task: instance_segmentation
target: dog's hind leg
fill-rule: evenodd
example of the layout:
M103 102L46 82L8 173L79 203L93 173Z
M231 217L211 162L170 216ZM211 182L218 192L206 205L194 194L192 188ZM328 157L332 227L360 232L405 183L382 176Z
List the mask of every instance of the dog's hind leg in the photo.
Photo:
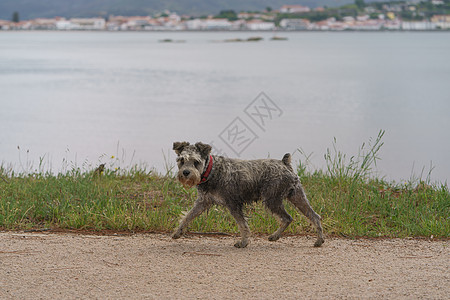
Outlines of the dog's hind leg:
M188 224L202 213L212 205L208 202L201 199L197 199L194 204L193 208L186 214L180 222L179 226L176 231L172 234L172 239L176 239L180 238Z
M288 196L288 200L300 211L307 217L316 229L318 237L314 245L316 247L320 247L324 243L323 230L320 222L321 218L312 208L300 183L298 183L291 192Z
M278 220L280 224L279 228L272 234L268 237L269 242L270 241L275 241L279 239L284 231L289 225L292 221L293 220L291 216L287 213L285 209L281 199L278 200L280 201L273 201L275 202L268 201L264 201L267 207L273 214Z

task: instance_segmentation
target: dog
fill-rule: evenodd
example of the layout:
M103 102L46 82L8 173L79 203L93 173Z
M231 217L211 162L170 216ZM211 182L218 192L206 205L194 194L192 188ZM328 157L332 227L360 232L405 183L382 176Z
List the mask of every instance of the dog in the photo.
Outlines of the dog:
M249 242L250 230L243 213L243 205L258 201L262 201L267 208L279 221L279 228L267 238L271 241L275 241L279 239L282 233L289 225L293 219L286 211L283 204L283 199L286 199L308 218L311 223L315 226L318 236L313 246L319 247L324 243L323 230L320 222L321 218L311 207L303 189L298 176L294 171L291 165L291 157L289 153L285 154L282 160L270 159L246 160L233 159L215 155L211 155L211 146L200 142L193 145L187 142L174 142L173 149L177 155L177 161L178 169L177 178L186 187L197 186L198 196L193 207L184 217L172 235L173 240L182 236L188 224L195 218L214 204L221 205L227 207L237 223L241 234L241 239L233 245L238 248L245 248Z

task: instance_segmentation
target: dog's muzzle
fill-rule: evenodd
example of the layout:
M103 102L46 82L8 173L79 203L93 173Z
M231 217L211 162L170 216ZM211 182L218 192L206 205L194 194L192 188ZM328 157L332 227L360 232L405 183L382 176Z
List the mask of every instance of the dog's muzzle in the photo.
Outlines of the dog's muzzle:
M194 171L187 169L183 169L185 170L180 170L178 174L178 180L185 186L191 187L197 185L200 181L200 174L194 170Z

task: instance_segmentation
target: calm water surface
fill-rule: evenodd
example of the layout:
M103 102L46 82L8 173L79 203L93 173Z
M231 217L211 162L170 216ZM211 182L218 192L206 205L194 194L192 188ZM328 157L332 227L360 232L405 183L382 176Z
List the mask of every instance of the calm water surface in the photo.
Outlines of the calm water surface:
M229 156L237 156L219 136L238 117L258 137L240 153L241 158L280 157L300 147L311 156L312 167L325 167L323 156L335 137L339 148L349 156L356 154L360 145L375 137L380 129L386 130L383 147L379 154L378 174L396 180L409 179L412 172L419 176L424 166L427 174L431 163L435 167L430 178L443 182L449 179L450 169L450 35L446 33L282 33L289 41L270 41L271 33L182 33L38 32L0 32L0 161L19 170L39 167L41 157L43 168L60 171L72 165L89 168L103 162L117 166L144 163L160 171L164 170L164 154L169 162L175 161L170 147L174 141L180 140L212 142ZM272 116L261 129L243 110L263 91L282 112ZM231 38L247 38L255 35L263 36L265 41L250 43L224 43L219 41ZM158 43L165 38L186 41L182 43ZM302 156L297 153L294 157L297 161Z

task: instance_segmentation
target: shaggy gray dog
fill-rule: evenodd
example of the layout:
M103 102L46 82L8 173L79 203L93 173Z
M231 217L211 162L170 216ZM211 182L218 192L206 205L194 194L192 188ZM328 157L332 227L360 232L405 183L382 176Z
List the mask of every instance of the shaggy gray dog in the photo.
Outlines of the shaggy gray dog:
M250 231L242 210L245 204L261 200L279 221L280 225L277 231L270 235L268 239L272 241L278 240L283 232L293 220L284 208L283 199L287 199L301 212L305 215L316 228L318 236L314 246L318 247L322 245L324 241L320 217L311 207L307 199L298 177L291 167L291 154L285 154L282 160L270 159L248 160L231 159L220 156L211 155L211 146L199 142L192 146L187 142L174 142L173 148L178 156L177 161L179 171L177 175L179 181L184 185L189 187L196 186L198 190L198 198L195 202L194 206L181 221L179 226L171 237L177 239L182 235L186 227L190 222L213 204L218 204L227 207L237 223L241 234L241 240L235 243L235 247L242 248L247 246L249 242Z

